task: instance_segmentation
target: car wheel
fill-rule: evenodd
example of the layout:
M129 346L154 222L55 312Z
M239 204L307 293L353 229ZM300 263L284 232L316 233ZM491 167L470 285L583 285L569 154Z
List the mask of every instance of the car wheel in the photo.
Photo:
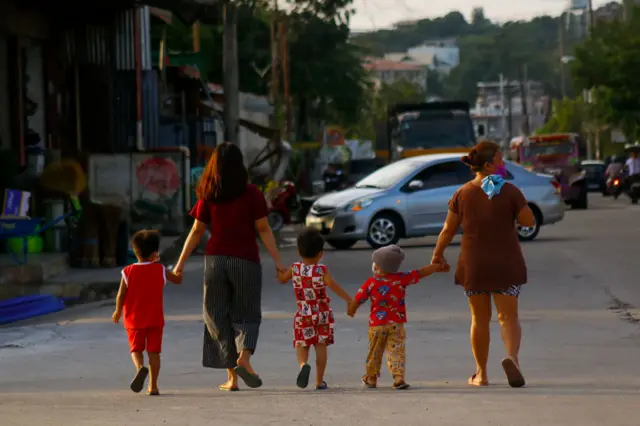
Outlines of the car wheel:
M270 211L267 216L268 222L272 230L276 232L281 230L284 226L285 222L284 216L280 212L276 211Z
M532 207L534 215L534 222L533 226L529 227L523 226L516 222L516 229L518 237L520 241L531 241L535 239L539 233L542 220L540 214L536 208Z
M383 213L375 217L370 223L367 234L367 241L371 247L375 249L397 243L400 238L402 225L399 218L392 214L387 214Z
M326 242L332 247L337 250L347 250L353 247L357 242L357 240L327 240Z
M572 209L578 209L583 210L588 208L588 193L586 185L581 185L577 200L573 201L571 204Z

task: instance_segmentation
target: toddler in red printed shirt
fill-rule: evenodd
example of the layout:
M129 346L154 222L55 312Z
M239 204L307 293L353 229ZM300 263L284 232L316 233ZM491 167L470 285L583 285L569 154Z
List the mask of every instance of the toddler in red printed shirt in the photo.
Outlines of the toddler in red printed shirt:
M386 350L388 366L394 380L392 388L396 390L409 388L405 380L405 345L406 335L404 325L406 318L405 296L407 287L436 272L445 272L449 271L449 266L432 264L408 273L398 272L405 257L403 250L394 244L376 250L372 256L372 266L373 276L366 281L356 294L348 309L348 315L354 316L359 306L371 299L371 307L369 323L369 349L366 364L366 375L362 377L362 384L368 388L377 388L377 380L379 376L383 357Z
M159 256L160 234L156 231L144 230L136 233L132 239L133 250L139 262L128 266L123 269L120 287L116 301L116 308L112 318L114 323L118 323L124 314L124 326L127 332L132 359L137 372L130 386L131 390L138 393L143 389L147 376L151 373L147 395L159 395L158 382L164 323L163 292L167 281L177 284L181 284L182 276L166 270L164 265L158 262ZM144 354L145 349L149 359L149 369L144 366Z

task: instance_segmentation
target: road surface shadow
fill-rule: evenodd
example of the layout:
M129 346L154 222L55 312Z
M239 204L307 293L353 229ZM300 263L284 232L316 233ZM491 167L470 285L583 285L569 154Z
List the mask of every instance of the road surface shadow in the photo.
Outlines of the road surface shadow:
M622 396L631 395L637 396L640 386L627 385L611 386L595 384L583 384L579 386L567 384L532 383L522 388L514 389L505 384L496 384L481 388L473 387L463 384L439 385L412 385L409 389L400 391L391 389L390 385L381 386L375 389L367 389L360 387L333 387L319 392L312 387L305 389L286 388L278 389L261 389L255 390L243 389L239 392L230 393L217 390L196 389L172 390L163 392L161 396L171 398L190 398L205 397L209 398L246 397L290 397L295 396L316 398L320 395L362 395L376 393L403 395L408 394L471 395L477 393L484 395L488 394L510 396L525 394L529 396L572 396L576 395L607 396L618 395Z

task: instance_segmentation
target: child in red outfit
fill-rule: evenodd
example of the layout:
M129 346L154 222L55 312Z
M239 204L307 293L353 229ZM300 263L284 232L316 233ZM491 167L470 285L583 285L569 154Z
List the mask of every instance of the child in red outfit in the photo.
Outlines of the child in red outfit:
M158 262L159 256L160 234L155 231L144 230L136 233L132 240L133 250L139 262L128 266L123 269L120 287L116 301L116 308L112 318L114 323L118 323L124 313L124 326L127 331L131 355L136 370L136 374L130 386L133 391L137 393L142 390L150 368L151 375L148 392L149 395L159 395L157 383L160 367L160 355L162 348L162 342L164 323L163 298L163 291L167 281L177 284L181 283L182 277L166 270L164 266ZM149 359L149 370L144 365L144 358L143 353L146 349Z
M354 316L359 306L371 299L371 308L369 322L369 351L366 364L366 374L362 379L364 386L370 388L376 388L385 350L387 354L388 367L394 379L393 389L406 389L410 386L405 381L405 345L406 335L404 325L407 320L405 298L406 290L409 285L417 284L420 280L436 272L447 272L450 267L434 264L406 273L398 272L405 256L401 248L395 245L390 245L377 250L373 254L372 258L373 264L372 268L374 276L368 279L356 294L348 309L348 315Z
M316 230L308 228L299 234L297 239L298 251L302 261L294 263L287 271L278 271L278 279L284 284L292 280L297 302L297 309L294 320L294 340L293 344L296 349L300 368L297 380L297 387L306 388L308 384L311 369L308 363L309 354L311 345L315 348L316 356L316 390L324 390L328 388L324 378L327 361L327 347L334 343L334 317L330 305L330 300L327 294L327 287L350 304L351 298L336 282L328 271L327 267L319 263L323 255L324 240L321 234Z

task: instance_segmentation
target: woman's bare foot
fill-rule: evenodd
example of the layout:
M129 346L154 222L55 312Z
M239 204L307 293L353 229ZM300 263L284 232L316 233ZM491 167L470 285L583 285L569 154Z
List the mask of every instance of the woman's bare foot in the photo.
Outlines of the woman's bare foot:
M153 388L149 387L147 391L147 395L154 396L160 395L159 389L157 387Z
M236 380L230 379L224 383L219 386L219 389L222 390L229 391L234 390L238 390L238 386L237 379Z
M477 374L475 374L469 378L468 383L469 385L479 387L489 386L488 378L486 377L482 377L476 373Z
M244 352L237 360L237 366L244 367L250 374L257 375L257 374L250 364L250 355L248 356L244 356Z

